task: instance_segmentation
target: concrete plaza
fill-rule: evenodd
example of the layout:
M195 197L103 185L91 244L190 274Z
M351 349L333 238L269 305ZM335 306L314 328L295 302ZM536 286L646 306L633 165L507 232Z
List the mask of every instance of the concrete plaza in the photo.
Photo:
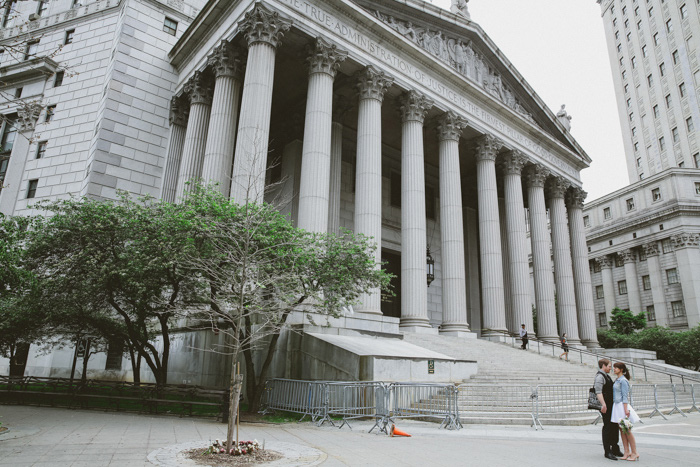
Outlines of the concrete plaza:
M384 465L431 466L435 465L542 466L564 464L568 467L578 466L607 465L611 462L603 457L600 442L600 426L566 427L545 426L544 431L526 427L469 425L458 431L440 430L436 424L402 420L398 426L414 436L410 438L392 438L367 432L371 424L355 422L352 431L346 427L340 430L330 426L316 427L308 423L275 425L262 423L246 423L241 426L241 438L267 442L268 446L289 444L321 451L306 457L304 462L287 462L276 465L314 465L335 466ZM0 406L0 422L11 430L0 436L0 466L111 466L154 466L147 458L157 450L170 446L196 443L225 437L225 425L209 420L21 406ZM694 412L686 418L676 414L666 420L656 417L635 428L639 445L640 461L653 466L700 466L700 414ZM183 462L159 465L193 465Z

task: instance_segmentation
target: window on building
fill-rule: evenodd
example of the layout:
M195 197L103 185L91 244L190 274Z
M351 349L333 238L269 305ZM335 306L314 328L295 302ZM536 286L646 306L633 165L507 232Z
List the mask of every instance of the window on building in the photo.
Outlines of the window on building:
M624 89L624 93L627 94L629 93L629 85L627 84L625 84Z
M686 19L688 16L688 9L685 3L680 7L680 13L681 19Z
M665 139L666 138L662 137L658 139L659 145L659 149L662 153L665 149Z
M685 83L680 83L679 88L679 93L681 98L685 97L686 93L686 88Z
M28 42L25 47L25 51L24 58L25 61L30 59L35 58L36 54L37 54L39 41L38 40L35 40Z
M607 327L607 322L606 313L599 313L598 316L599 323L599 327Z
M686 315L685 309L682 301L672 301L671 304L672 314L674 318L685 317Z
M613 22L612 23L615 28L617 25L617 18L613 18Z
M661 191L660 193L660 188L655 188L651 190L652 198L653 201L660 201L662 198Z
M696 168L700 168L700 153L695 153L693 156L693 160Z
M651 17L653 16L653 6L649 8L648 12L648 16Z
M626 75L626 70L623 70L621 74L623 80L626 80L627 74Z
M48 4L48 2L45 2L41 0L39 0L36 12L37 16L42 16L45 11L46 11Z
M67 45L73 43L75 33L75 29L70 29L72 30L67 30L65 33L64 41L64 45Z
M59 71L57 72L56 72L54 80L54 87L58 87L62 85L63 84L64 76L64 71Z
M620 53L622 52L621 46L622 45L618 43L617 46L617 52Z
M636 56L633 56L631 59L631 64L633 69L636 68L637 65Z
M616 31L615 34L615 39L618 40L619 40L619 31Z
M647 46L645 45L643 45L642 48L641 47L643 57L648 57L648 53Z
M653 36L653 38L655 46L658 46L660 42L659 41L659 34L657 33L656 32Z
M665 255L666 254L673 252L673 249L672 244L670 238L667 238L662 240L662 251Z
M676 51L673 51L672 56L674 65L677 65L679 62L679 55L678 50L674 50Z
M646 261L647 259L646 253L644 249L642 248L641 247L638 251L638 257L640 262L642 261Z
M609 220L612 218L611 213L611 211L609 207L607 207L603 209L604 220Z
M167 17L165 17L163 28L163 32L164 31L169 34L174 36L176 35L178 23L172 19Z
M673 143L675 144L679 143L680 139L679 132L677 127L675 127L672 129L672 133Z
M40 141L37 145L36 159L41 159L45 157L45 155L47 147L47 141Z
M51 105L46 108L45 122L49 122L52 121L55 113L56 105Z
M5 6L3 14L2 23L1 23L3 28L7 27L12 17L15 12L15 8L17 1L15 0L13 1L6 1L4 6Z
M630 112L629 117L629 121L632 122L634 118L634 112Z
M0 156L9 156L12 150L17 134L17 130L15 124L17 118L16 114L5 116L0 118L0 126L2 126L2 137L0 141Z
M627 7L625 6L623 6L622 11L623 16L626 16L627 12Z
M17 99L21 98L23 90L23 87L19 87L15 89L14 97Z
M629 20L627 20L629 19L625 20L624 25L625 29L628 29L629 27ZM628 35L629 37L629 34Z
M631 211L635 209L635 205L634 198L630 198L626 200L627 211Z
M665 75L665 63L661 63L659 66L660 75L663 76Z
M650 276L648 275L644 275L643 277L642 275L643 289L646 290L650 290L651 288Z
M665 100L666 106L667 108L671 108L672 104L672 101L671 96L669 93L667 96L666 94Z
M588 215L587 215L583 217L584 228L585 227L590 227L590 219Z
M648 321L656 321L654 305L648 305L646 308L646 316Z
M694 124L691 116L686 119L686 123L687 131L690 133L694 131Z
M123 346L118 343L114 342L109 342L108 346L106 362L105 366L105 370L122 370L122 363L124 352Z
M636 127L633 127L631 131L632 137L634 138L636 137L637 129Z
M684 161L682 161L678 163L678 167L681 168L685 167L684 166Z
M631 41L631 33L627 33L626 38L628 43L629 42Z
M640 181L644 179L644 173L640 173L638 178Z
M668 33L672 33L673 31L673 26L672 21L670 18L666 23L666 28Z
M628 108L631 107L631 98L628 98L626 102Z
M26 196L27 199L35 198L38 185L38 179L33 179L35 180L29 180L28 185Z
M668 284L675 284L679 283L679 278L677 270L677 268L666 269L666 273Z
M636 7L634 11L635 16L639 16L639 7Z
M700 182L695 182L694 185L695 185L695 189L696 195L700 195Z
M619 62L619 64L621 67L624 66L624 57L620 57Z
M626 295L627 293L627 287L626 280L623 280L618 282L618 289L619 295Z
M654 119L659 117L659 109L658 105L654 105L653 108Z
M639 149L639 143L637 142L635 142L633 146L634 148L634 152L637 153ZM638 159L638 166L640 166L641 161L642 160Z

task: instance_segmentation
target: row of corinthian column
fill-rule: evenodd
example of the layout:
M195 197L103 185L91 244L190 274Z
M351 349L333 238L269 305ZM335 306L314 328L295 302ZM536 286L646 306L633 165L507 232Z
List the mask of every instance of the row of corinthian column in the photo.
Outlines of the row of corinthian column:
M524 323L532 330L525 209L522 193L522 173L526 169L539 336L556 341L559 331L568 333L571 343L596 344L589 269L579 265L587 253L585 237L569 231L567 225L582 224L582 201L586 193L555 177L517 150L505 150L502 141L485 134L474 141L477 171L483 321L486 334L502 332ZM243 80L240 54L226 40L216 49L209 62L215 78L213 89L205 73L197 71L185 87L190 109L183 100L174 100L171 119L171 136L162 198L171 202L181 198L189 191L188 181L196 179L218 182L224 194L239 202L261 202L265 186L265 175L276 48L291 22L258 4L238 25L249 46ZM298 203L298 227L313 232L337 231L337 222L328 213L338 209L339 171L342 125L334 119L333 83L337 70L348 54L319 37L308 50L309 74ZM426 223L423 129L427 113L434 105L433 101L415 90L407 90L399 100L402 123L401 156L401 255L402 305L400 326L405 331L430 332L425 279ZM459 140L468 121L450 111L439 116L439 172L442 252L443 320L439 331L450 335L468 332L462 191L460 175ZM382 198L382 150L381 113L385 92L395 83L392 77L370 65L357 74L358 110L354 232L375 239L377 268L381 260ZM497 158L503 166L504 176L506 238L502 239L496 172ZM552 274L544 191L549 178L556 282ZM379 289L362 296L359 313L381 314ZM561 320L557 328L554 294L555 282ZM564 199L566 192L581 203L569 203L568 212ZM506 318L506 294L511 311L509 323ZM240 115L235 114L240 99Z

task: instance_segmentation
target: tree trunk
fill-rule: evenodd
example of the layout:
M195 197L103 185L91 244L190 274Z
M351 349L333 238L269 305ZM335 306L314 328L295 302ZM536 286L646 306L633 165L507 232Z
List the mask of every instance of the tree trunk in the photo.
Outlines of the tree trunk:
M229 411L227 431L226 451L229 452L233 446L233 437L236 424L243 378L242 375L237 375L236 369L238 361L238 351L234 351L232 358L232 363L230 384L229 391Z
M91 343L90 339L87 339L86 342L84 357L83 356L82 370L80 388L81 391L85 389L87 377L87 370L89 359L91 355L91 349L90 351Z
M25 372L26 366L30 345L25 343L18 343L15 348L10 358L10 376L15 377L23 377Z

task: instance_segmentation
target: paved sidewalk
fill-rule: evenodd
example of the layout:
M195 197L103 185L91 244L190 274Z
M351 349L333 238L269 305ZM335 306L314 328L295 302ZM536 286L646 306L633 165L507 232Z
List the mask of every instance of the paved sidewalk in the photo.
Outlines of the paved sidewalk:
M328 426L318 428L308 423L279 425L261 424L243 424L241 438L253 438L271 445L288 443L321 451L320 455L303 465L337 466L398 465L427 467L436 465L543 466L564 464L568 467L606 465L612 462L604 458L600 440L600 426L568 427L545 426L544 430L536 431L530 427L470 425L459 431L442 430L435 424L402 420L398 427L414 436L410 438L392 438L367 432L371 424L355 422L351 431L346 427L341 430ZM154 467L148 460L148 455L159 449L178 444L201 442L203 446L211 439L225 437L225 425L207 420L61 409L0 405L0 421L12 431L0 436L0 466L27 466ZM656 417L635 427L642 464L657 466L700 466L700 414L694 413L686 418L676 414L666 420ZM288 465L302 465L291 461Z

